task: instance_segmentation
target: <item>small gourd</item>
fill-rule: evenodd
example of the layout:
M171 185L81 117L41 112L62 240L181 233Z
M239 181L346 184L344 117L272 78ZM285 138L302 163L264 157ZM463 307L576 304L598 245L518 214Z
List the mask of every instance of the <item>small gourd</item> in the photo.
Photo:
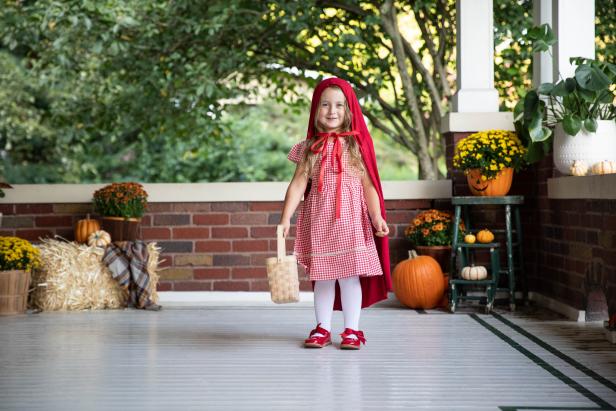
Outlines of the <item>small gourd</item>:
M616 162L614 161L610 161L606 160L594 164L592 167L592 173L598 175L616 173Z
M465 235L464 239L465 243L472 244L476 242L476 236L471 233Z
M588 166L584 161L579 160L575 160L571 166L570 171L573 176L585 176L588 172L589 167Z
M111 241L110 234L103 230L99 230L90 234L88 238L88 245L98 247L104 248L109 245Z
M482 266L467 266L462 269L461 273L461 277L466 280L482 280L487 278L487 271L486 267Z
M489 243L493 241L495 237L494 238L494 234L490 231L486 229L483 229L477 233L477 241L480 243Z
M90 234L101 229L98 220L91 219L88 213L85 219L77 221L74 232L75 241L79 243L86 243L88 240Z

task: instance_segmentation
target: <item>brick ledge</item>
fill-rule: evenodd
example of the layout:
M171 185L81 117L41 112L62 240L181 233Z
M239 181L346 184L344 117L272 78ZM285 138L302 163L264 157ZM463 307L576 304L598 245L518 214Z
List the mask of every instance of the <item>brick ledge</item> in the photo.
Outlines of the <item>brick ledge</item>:
M255 201L283 201L289 182L234 182L232 183L146 183L144 186L149 195L148 201L152 203L185 202L232 202ZM13 189L5 190L6 197L0 199L0 203L24 204L51 203L90 203L93 192L105 185L103 184L15 184ZM450 198L452 190L452 180L439 180L435 181L423 180L410 180L406 181L382 181L385 200L416 199L429 199Z
M572 176L553 178L548 179L547 183L549 199L592 199L611 200L616 199L616 174L608 174L606 175L578 176Z

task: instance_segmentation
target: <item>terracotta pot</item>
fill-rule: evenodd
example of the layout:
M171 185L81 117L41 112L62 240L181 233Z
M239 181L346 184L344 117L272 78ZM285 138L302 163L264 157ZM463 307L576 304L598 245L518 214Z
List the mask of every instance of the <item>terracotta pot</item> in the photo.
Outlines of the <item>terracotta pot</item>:
M27 308L27 303L28 291L30 283L31 275L29 271L21 270L12 270L8 271L0 271L0 315L8 315L24 313Z
M127 219L120 217L102 217L101 223L103 230L109 232L112 242L125 241L134 241L137 239L139 230L140 219L132 218Z
M445 275L449 273L451 253L451 246L415 246L414 248L419 255L425 255L433 257L439 264L442 270Z
M505 168L497 174L496 178L483 181L481 177L482 175L480 169L472 169L468 170L467 181L469 188L473 195L478 196L505 196L509 191L511 187L513 176L513 168Z

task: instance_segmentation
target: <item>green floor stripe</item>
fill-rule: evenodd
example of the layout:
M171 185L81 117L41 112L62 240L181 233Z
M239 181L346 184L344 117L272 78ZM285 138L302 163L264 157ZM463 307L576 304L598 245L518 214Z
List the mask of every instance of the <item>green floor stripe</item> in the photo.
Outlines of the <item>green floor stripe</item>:
M547 407L525 406L502 406L504 407L499 407L501 411L508 411L531 410L555 410L559 411L570 410L578 411L582 410L597 411L615 411L612 409L607 410L603 408L591 407Z
M577 411L581 410L598 411L615 411L611 409L607 410L603 408L593 407L549 407L527 406L502 406L504 407L499 407L501 411L508 411L531 410L555 410L559 411L568 410L573 410Z
M589 400L596 404L601 408L594 408L597 410L612 410L614 407L593 393L540 358L491 325L477 316L477 314L470 314L470 317L515 349L558 379L570 387L574 389ZM503 410L536 409L543 409L540 407L534 407L530 408L516 407L508 406L510 407L499 407ZM583 408L578 408L564 407L563 409L585 409Z
M607 379L568 356L552 346L546 343L534 335L500 315L496 313L491 313L494 317L516 331L532 341L544 349L593 379L615 392L616 392L616 383Z

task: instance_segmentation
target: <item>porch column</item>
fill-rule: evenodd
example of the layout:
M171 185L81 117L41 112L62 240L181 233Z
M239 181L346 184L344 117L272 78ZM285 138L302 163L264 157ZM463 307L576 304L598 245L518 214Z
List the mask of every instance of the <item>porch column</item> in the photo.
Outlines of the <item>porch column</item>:
M554 79L572 77L575 71L575 66L568 61L572 57L578 57L595 58L595 10L594 1L584 0L552 0L552 16L553 22L552 27L554 31L557 41L553 48L554 59L553 70Z
M499 107L498 98L498 93L494 87L493 0L456 0L457 24L457 91L452 101L454 112L498 112Z
M549 53L544 52L542 53L534 53L533 60L533 87L537 87L543 83L549 82L553 82L553 68L552 59ZM533 0L533 22L535 26L539 26L543 24L548 24L552 27L553 26L552 15L552 0Z

